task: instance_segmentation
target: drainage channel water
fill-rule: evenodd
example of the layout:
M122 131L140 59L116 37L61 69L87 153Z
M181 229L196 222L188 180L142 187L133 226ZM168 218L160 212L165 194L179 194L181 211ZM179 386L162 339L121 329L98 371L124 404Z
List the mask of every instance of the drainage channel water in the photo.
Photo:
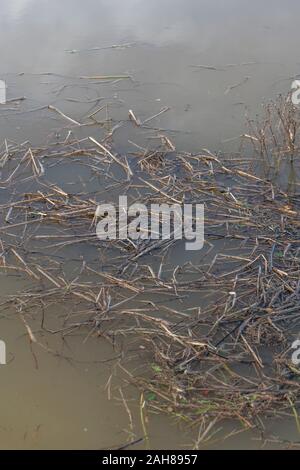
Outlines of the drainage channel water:
M98 110L97 119L123 123L114 131L114 145L124 154L149 144L149 135L134 127L128 117L129 109L143 122L147 121L151 131L158 131L166 134L178 150L192 152L205 148L214 151L230 152L238 149L240 135L245 132L245 113L261 113L261 103L267 102L280 93L287 94L299 71L298 52L298 23L300 4L295 0L265 2L237 0L222 2L202 0L123 1L117 0L51 0L12 0L1 5L0 31L1 51L0 78L6 82L6 103L0 105L0 140L20 144L28 140L36 146L54 139L60 140L68 136L67 123L54 109L59 110L76 121L82 122L87 116ZM102 448L121 447L127 443L144 437L145 423L140 415L140 393L131 385L123 391L123 374L112 368L111 360L116 353L110 342L84 332L63 339L54 335L43 333L43 340L49 349L61 352L56 356L31 344L24 324L15 312L4 309L0 321L1 340L6 342L7 365L0 368L1 382L1 402L0 447L33 449L52 448ZM147 438L135 444L133 448L192 448L199 432L158 413L147 417ZM74 193L88 183L88 176L77 168L58 169L54 166L47 175L53 183L69 185ZM246 432L210 446L214 447L255 448L261 445L257 434ZM1 299L26 287L27 280L1 272ZM294 421L284 420L280 425L274 424L273 433L282 430L285 439L298 440ZM81 246L68 253L70 264L90 255ZM186 260L183 251L174 252L174 264L183 264ZM65 306L53 307L49 317L62 317ZM228 432L234 428L234 423L228 423ZM86 77L98 76L93 82Z

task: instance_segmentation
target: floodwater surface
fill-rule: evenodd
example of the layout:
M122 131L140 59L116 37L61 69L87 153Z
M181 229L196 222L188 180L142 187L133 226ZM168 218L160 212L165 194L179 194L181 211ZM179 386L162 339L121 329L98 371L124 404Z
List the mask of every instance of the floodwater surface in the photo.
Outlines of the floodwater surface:
M111 118L112 123L123 123L114 131L114 146L124 153L149 144L149 133L138 131L128 120L129 109L142 121L159 114L148 122L149 130L164 132L178 150L197 152L204 148L225 152L238 150L240 136L245 132L246 114L254 116L261 112L261 104L289 91L293 80L300 72L300 65L298 40L300 5L296 0L281 1L211 0L84 0L12 0L1 4L0 29L1 52L0 77L7 85L7 103L0 105L0 141L6 139L19 143L29 140L35 145L66 136L67 130L61 130L67 123L59 114L47 108L52 105L76 121L83 122L86 116L104 106L97 116L99 120ZM115 352L107 340L79 335L63 340L45 337L46 342L61 352L61 357L56 357L30 344L22 321L5 309L0 319L0 337L7 345L7 366L1 366L0 448L99 448L121 447L131 440L143 438L144 430L140 418L140 396L134 388L127 387L123 394L122 376L109 366ZM148 430L149 441L140 442L136 448L192 448L198 430L190 431L164 416L157 414L149 417ZM260 447L257 436L248 433L214 445L218 447ZM22 289L22 281L2 272L0 294L4 296ZM74 192L80 181L77 173L56 174L54 168L50 178L58 184L62 179L72 185ZM282 427L286 438L298 440L294 423L286 422ZM177 252L176 264L185 262L182 252ZM124 400L132 412L134 435L130 418ZM83 77L100 76L92 82ZM79 258L81 251L72 255Z

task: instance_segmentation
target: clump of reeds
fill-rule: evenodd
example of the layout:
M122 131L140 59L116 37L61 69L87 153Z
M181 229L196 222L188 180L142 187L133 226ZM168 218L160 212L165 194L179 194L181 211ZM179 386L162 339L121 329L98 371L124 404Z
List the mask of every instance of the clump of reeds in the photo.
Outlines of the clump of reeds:
M256 169L262 173L267 178L279 181L290 189L294 190L295 182L297 185L297 172L299 169L300 147L300 116L299 107L293 104L290 93L288 96L279 96L278 99L264 106L262 115L255 120L251 119L248 120L249 133L242 136L244 141L249 142L254 152L252 164L258 162Z

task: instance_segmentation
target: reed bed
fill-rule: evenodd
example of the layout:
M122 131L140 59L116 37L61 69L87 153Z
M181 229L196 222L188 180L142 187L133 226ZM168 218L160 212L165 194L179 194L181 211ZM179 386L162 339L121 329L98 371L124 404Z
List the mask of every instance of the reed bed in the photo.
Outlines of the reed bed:
M268 123L248 134L242 137L249 144L248 155L221 156L205 150L193 154L176 151L169 137L158 135L159 145L146 149L136 146L131 154L121 155L116 152L111 138L101 140L90 136L78 139L72 131L66 138L35 149L28 143L5 142L2 148L1 207L1 242L0 267L3 275L17 277L22 287L2 299L1 315L11 315L12 308L24 324L33 352L38 345L51 354L58 354L45 342L45 334L66 336L79 332L104 338L116 348L118 365L127 371L127 379L142 389L149 410L166 412L199 428L199 444L206 441L215 426L227 419L238 421L244 428L258 428L263 434L266 417L294 416L299 427L300 372L292 362L291 346L299 331L300 313L300 194L297 185L291 193L277 181L257 172L250 153L255 148L255 158L270 158L270 154L297 158L296 132L289 133L295 114L277 114L283 105L281 101L274 109L268 108ZM203 203L205 207L205 244L203 250L190 256L184 252L183 242L176 240L125 240L101 241L96 237L95 212L98 204L116 202L118 194L127 194L129 200L144 203ZM271 122L279 116L282 124L274 131ZM136 126L137 119L132 111L130 118Z

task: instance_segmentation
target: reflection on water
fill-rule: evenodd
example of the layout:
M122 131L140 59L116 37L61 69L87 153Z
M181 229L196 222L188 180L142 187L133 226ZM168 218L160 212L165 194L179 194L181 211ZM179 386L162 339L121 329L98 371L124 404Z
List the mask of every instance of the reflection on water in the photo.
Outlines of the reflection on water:
M12 0L1 5L0 29L1 53L1 78L7 81L7 103L0 106L0 136L20 143L26 140L39 144L66 124L62 117L46 108L50 104L80 122L85 122L86 117L100 109L97 119L111 118L111 125L123 121L114 134L115 145L122 151L133 150L132 143L148 146L148 136L143 139L128 122L129 108L143 122L166 107L171 109L148 122L150 127L163 130L178 149L193 151L206 148L228 151L237 148L237 139L244 131L245 111L254 114L261 111L261 101L268 101L281 92L287 94L293 78L299 73L298 50L298 23L300 4L296 0L267 2L236 0L222 2L203 0L152 0L106 0ZM83 344L82 338L72 338L72 344L62 344L74 361L55 358L41 352L34 358L23 327L16 318L5 312L1 321L1 334L7 343L11 362L2 370L0 444L2 448L82 448L100 448L123 444L128 437L128 418L122 405L122 396L109 401L107 391L111 370L102 362L114 353L108 344L91 339ZM155 416L150 422L150 442L153 447L162 448L186 446L190 438L163 417ZM20 287L2 276L1 293ZM239 447L256 445L239 437L234 444ZM133 407L138 398L135 391L129 391L129 398ZM294 170L291 166L288 184L295 185ZM100 80L86 81L82 76L102 76ZM137 436L143 432L137 423ZM287 435L295 432L287 427ZM54 173L54 180L63 177ZM73 181L76 189L76 174Z
M77 98L79 90L91 99L97 94L111 100L118 98L122 105L117 116L126 117L128 109L132 109L142 118L158 112L163 106L171 106L170 112L161 117L160 126L175 130L174 140L178 146L187 150L203 147L228 149L236 137L243 131L245 107L249 107L253 113L259 112L261 102L290 89L291 77L298 73L297 54L297 39L299 3L295 1L249 2L238 0L229 0L225 2L164 0L151 2L131 0L127 2L87 0L82 7L82 0L48 1L7 1L2 7L0 38L2 43L1 68L3 78L7 78L9 97L26 96L32 108L59 100L65 109L72 109L77 117L82 114L78 103L65 103L64 98ZM121 82L111 86L97 86L95 92L81 89L66 89L57 97L54 77L25 75L18 77L16 73L37 74L42 72L54 72L66 76L131 74L135 80L135 86ZM45 131L38 116L34 115L25 122L14 121L20 139L28 135L28 128L36 139ZM1 135L16 137L16 131L6 119L1 121ZM110 46L130 43L132 47L116 48ZM44 124L47 129L55 127L55 122ZM205 65L213 69L197 68L192 65ZM77 53L65 52L73 50L84 51ZM36 129L32 132L32 121ZM100 50L87 51L96 47Z
M5 104L6 102L6 85L5 81L1 80L0 81L0 104Z

